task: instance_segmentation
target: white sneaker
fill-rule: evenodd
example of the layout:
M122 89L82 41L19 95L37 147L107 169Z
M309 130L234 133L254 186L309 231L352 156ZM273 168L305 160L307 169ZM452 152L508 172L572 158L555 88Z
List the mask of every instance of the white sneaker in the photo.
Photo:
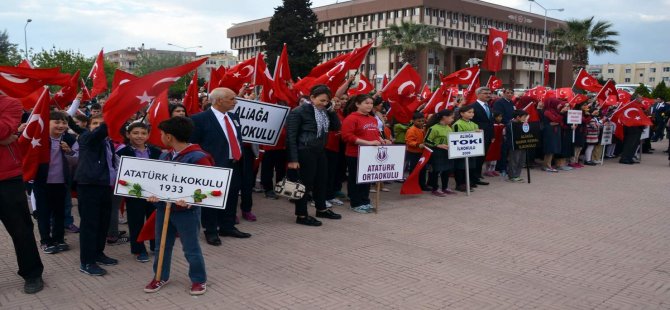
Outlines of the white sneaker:
M327 205L329 203L332 205L340 206L345 205L343 204L345 203L340 200L336 198L326 201Z
M334 205L332 204L330 204L332 203L328 201L325 201L325 204L326 208L330 208ZM310 201L310 206L315 207L315 203L312 199L312 201ZM343 204L341 201L339 202Z

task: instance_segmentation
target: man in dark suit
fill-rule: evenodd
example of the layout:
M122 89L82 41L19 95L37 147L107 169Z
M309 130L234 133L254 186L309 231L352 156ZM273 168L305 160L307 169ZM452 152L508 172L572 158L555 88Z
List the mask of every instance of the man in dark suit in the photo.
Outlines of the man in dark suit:
M247 238L252 235L239 231L235 226L238 197L242 179L242 142L240 121L238 115L232 112L236 104L236 93L228 88L216 88L210 94L211 108L205 111L192 116L195 126L190 142L199 144L203 150L211 154L215 162L215 166L233 169L233 172L227 197L227 201L224 211L210 208L202 208L202 223L207 243L216 246L222 245L218 235L240 238Z
M511 121L513 113L515 109L514 103L512 101L515 92L511 88L507 88L503 90L501 98L497 100L493 103L493 110L498 112L502 114L502 124L506 125ZM507 165L507 156L509 148L507 143L503 143L501 151L501 159L497 161L496 170L502 173L506 173Z
M475 122L484 133L484 140L485 152L487 151L491 143L494 133L494 123L492 114L493 112L488 103L491 97L491 90L487 87L478 87L475 92L478 100L470 104L473 108L475 113L472 121ZM475 175L470 177L472 178L471 183L478 185L488 185L489 183L481 180L482 176L481 172L485 157L481 156L476 158L477 162L475 169Z
M652 134L651 141L654 142L661 140L663 140L664 135L665 125L667 121L667 117L664 116L668 111L668 105L664 102L662 98L657 98L655 103L651 107L651 116L654 123L654 130Z

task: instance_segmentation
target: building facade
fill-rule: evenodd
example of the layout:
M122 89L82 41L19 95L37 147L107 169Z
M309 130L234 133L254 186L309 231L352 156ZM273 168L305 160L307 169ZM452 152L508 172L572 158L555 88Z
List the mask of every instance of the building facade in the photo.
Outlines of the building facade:
M654 87L663 80L666 84L670 83L670 62L639 62L630 64L613 64L591 65L587 66L587 71L594 76L605 80L612 79L618 84L638 84L642 83Z
M542 60L544 24L544 16L530 13L494 4L473 0L354 0L313 8L318 18L318 31L325 35L325 41L317 47L324 61L364 45L371 41L376 41L360 71L371 78L375 76L379 84L384 74L391 76L402 67L400 55L380 46L384 32L390 25L411 22L436 27L438 35L437 39L443 49L420 51L418 55L418 72L429 85L439 85L439 72L447 74L466 67L466 62L472 58L484 59L489 27L509 31L502 70L495 75L502 79L505 87L526 88L540 84L543 69ZM233 50L237 50L240 60L250 59L265 48L257 35L259 31L268 29L270 17L234 25L227 32ZM549 85L559 87L572 85L571 62L560 55L548 52L545 57L550 60L550 76ZM547 33L566 24L560 20L547 18ZM482 84L493 73L482 71Z
M197 56L200 57L210 57L202 66L198 67L198 77L206 79L204 80L209 81L210 71L217 68L221 66L228 67L232 67L238 63L238 57L234 55L229 51L222 51L220 52L215 52L210 54L202 55Z
M138 56L143 53L149 56L180 56L188 60L196 59L196 52L163 50L158 50L154 48L146 49L142 47L138 48L128 47L129 48L108 52L104 54L105 60L115 64L120 69L130 73L134 73L134 71L137 67Z

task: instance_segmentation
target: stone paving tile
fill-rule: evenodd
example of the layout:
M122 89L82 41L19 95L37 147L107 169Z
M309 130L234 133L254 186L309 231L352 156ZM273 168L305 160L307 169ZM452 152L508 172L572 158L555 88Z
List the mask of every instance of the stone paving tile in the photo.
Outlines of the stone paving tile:
M107 267L109 274L103 277L89 277L78 272L78 234L65 235L73 250L55 255L41 255L45 265L45 290L33 296L21 293L23 281L15 275L15 258L7 232L0 233L0 246L7 250L0 252L0 309L494 309L670 309L670 219L667 154L644 155L642 165L628 166L607 160L606 165L553 174L532 170L532 184L512 184L497 178L486 178L492 185L478 188L469 198L463 194L441 198L425 195L408 197L398 195L399 184L391 184L392 193L380 193L382 203L378 214L358 215L343 207L334 208L345 217L340 221L326 220L319 229L294 224L293 206L284 200L274 201L255 194L254 210L259 222L242 222L238 227L254 236L245 240L224 238L222 247L203 246L209 280L208 293L198 297L188 296L187 267L179 244L175 245L170 283L155 295L141 292L152 276L151 265L135 262L127 244L108 247L105 253L120 260L120 265Z

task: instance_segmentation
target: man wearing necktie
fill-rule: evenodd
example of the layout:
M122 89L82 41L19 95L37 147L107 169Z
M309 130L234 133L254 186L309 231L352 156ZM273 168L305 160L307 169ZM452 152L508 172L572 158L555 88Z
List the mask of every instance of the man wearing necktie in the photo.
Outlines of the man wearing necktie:
M476 102L471 103L475 113L472 121L475 122L484 133L484 138L485 154L489 147L494 134L494 123L491 109L488 104L491 97L491 90L487 87L478 87L475 92L477 98ZM475 175L471 177L471 183L478 185L488 185L489 183L481 180L482 176L481 172L485 157L481 156L476 158L477 163L475 169Z
M236 93L228 88L215 88L209 95L212 108L192 116L195 125L195 129L191 137L191 143L197 143L214 158L215 166L233 169L233 172L227 197L227 203L224 210L202 208L202 223L207 243L216 246L222 245L218 236L228 236L238 238L247 238L252 235L239 231L235 226L238 197L242 178L242 143L239 116L233 110L236 104Z

